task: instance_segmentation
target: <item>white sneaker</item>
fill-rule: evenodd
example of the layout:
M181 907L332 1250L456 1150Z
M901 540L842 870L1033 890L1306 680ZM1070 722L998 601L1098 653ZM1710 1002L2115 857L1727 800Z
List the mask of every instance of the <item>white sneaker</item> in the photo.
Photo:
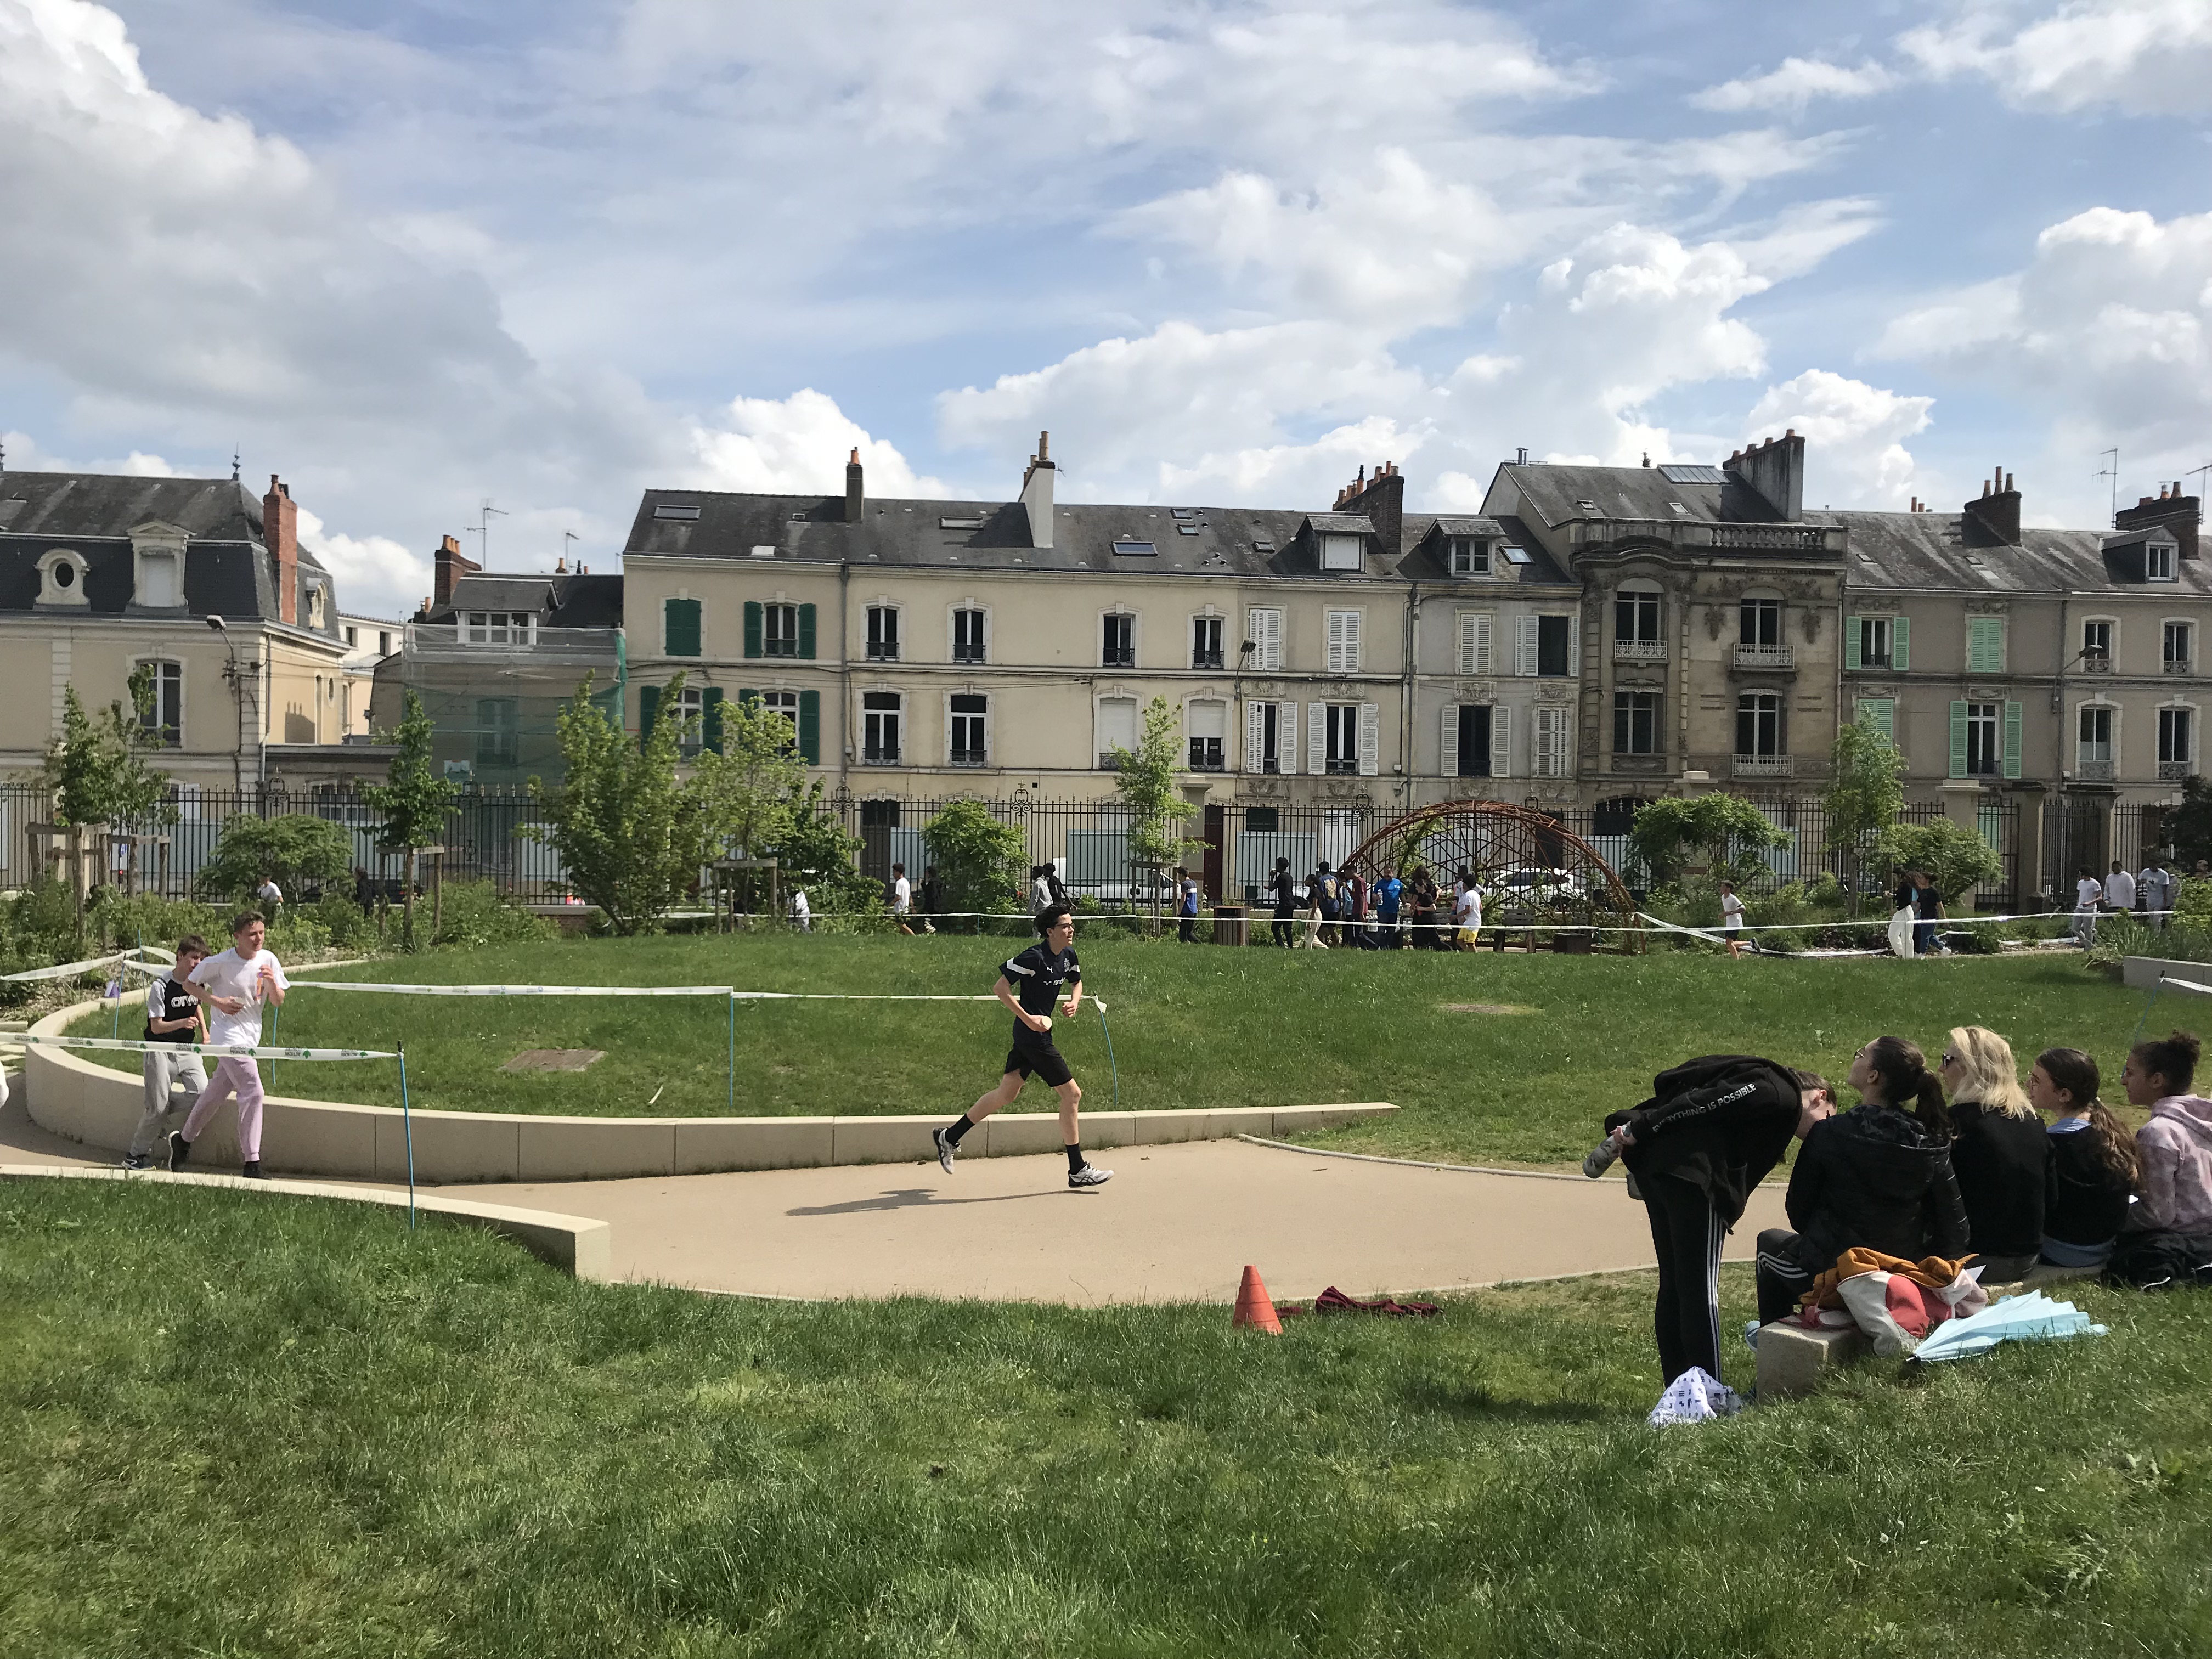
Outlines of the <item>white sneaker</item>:
M1103 1185L1112 1178L1113 1172L1087 1163L1083 1167L1071 1173L1067 1178L1070 1189L1082 1189Z
M957 1149L949 1138L949 1130L940 1127L933 1132L933 1139L942 1170L948 1174L953 1172Z

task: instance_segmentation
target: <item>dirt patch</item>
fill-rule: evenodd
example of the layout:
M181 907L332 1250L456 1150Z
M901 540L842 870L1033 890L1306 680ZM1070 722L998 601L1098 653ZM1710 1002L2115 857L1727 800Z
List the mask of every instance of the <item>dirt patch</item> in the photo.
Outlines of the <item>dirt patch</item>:
M604 1050L533 1049L521 1052L500 1068L509 1073L567 1072L581 1073L604 1056Z
M1443 1012L1492 1015L1528 1015L1538 1011L1531 1006L1491 1003L1445 1003L1438 1006Z

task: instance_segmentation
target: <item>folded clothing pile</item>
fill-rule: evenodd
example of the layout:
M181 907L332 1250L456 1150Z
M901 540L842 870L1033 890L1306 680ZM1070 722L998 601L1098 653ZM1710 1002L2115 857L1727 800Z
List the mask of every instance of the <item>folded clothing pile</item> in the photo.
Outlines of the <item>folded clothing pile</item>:
M1978 1283L1982 1267L1932 1256L1914 1263L1862 1247L1843 1252L1834 1267L1819 1276L1801 1300L1800 1322L1811 1328L1838 1328L1855 1324L1872 1339L1876 1354L1885 1357L1909 1356L1935 1326L1976 1314L1989 1305L1988 1294Z

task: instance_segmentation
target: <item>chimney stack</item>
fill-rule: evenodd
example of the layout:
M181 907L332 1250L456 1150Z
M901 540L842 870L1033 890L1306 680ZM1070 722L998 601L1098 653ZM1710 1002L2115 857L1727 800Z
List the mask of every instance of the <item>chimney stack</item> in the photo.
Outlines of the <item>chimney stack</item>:
M1730 457L1726 467L1768 505L1783 522L1799 522L1802 518L1805 441L1790 428L1784 435L1747 448Z
M1364 514L1370 517L1384 552L1395 557L1402 551L1404 478L1394 463L1377 463L1370 473L1363 468L1358 481L1341 492L1335 508L1339 511Z
M1041 431L1036 453L1031 457L1023 481L1020 497L1028 521L1030 546L1034 549L1050 549L1054 545L1054 532L1055 465L1048 456L1048 431Z
M2185 560L2199 556L2200 498L2183 494L2179 480L2157 497L2142 497L2136 507L2122 509L2114 516L2116 531L2134 531L2161 524L2171 530L2179 544L2179 556Z
M272 473L269 491L263 500L264 543L270 555L272 582L276 592L279 620L287 624L297 623L297 510L280 477Z
M444 536L434 558L434 607L441 609L450 605L454 586L459 578L480 569L482 566L461 555L457 538L448 534Z
M864 470L855 446L851 452L846 469L846 493L844 517L846 522L854 525L861 523L865 512Z
M1994 469L1991 478L1984 482L1981 498L1967 502L1962 510L1962 525L1972 544L2016 546L2021 545L2021 497L2011 477L2001 466Z

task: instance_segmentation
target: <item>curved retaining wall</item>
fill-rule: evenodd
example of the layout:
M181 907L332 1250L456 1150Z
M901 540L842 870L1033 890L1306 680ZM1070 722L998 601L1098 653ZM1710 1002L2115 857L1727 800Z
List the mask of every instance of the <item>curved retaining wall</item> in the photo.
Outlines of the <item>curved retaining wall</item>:
M922 1161L934 1156L929 1135L947 1116L729 1117L586 1117L420 1110L412 1113L416 1178L427 1182L542 1182L677 1175L807 1166ZM262 1152L271 1170L321 1176L404 1181L408 1172L405 1127L398 1108L320 1102L270 1094L265 1099ZM101 1151L124 1152L143 1108L138 1077L92 1063L70 1050L27 1047L23 1079L30 1119L50 1132ZM1243 1133L1273 1138L1395 1112L1388 1102L1297 1107L1083 1113L1084 1143L1095 1148L1230 1138ZM999 1113L963 1140L963 1157L1042 1154L1060 1149L1056 1114ZM238 1162L234 1112L224 1109L195 1146L194 1164L219 1167ZM95 1000L64 1009L36 1023L34 1035L64 1035L68 1025L105 1006Z

